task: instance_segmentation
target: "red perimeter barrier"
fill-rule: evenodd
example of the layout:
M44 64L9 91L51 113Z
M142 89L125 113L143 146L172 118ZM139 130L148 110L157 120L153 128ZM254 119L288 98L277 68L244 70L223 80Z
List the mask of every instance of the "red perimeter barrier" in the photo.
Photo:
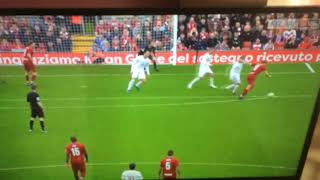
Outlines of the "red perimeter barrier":
M266 60L271 63L291 63L314 62L320 62L320 51L317 49L310 50L288 50L260 51L221 51L217 52L213 55L213 59L212 64L226 64L234 62L238 58L243 55L247 56L246 57L246 61L252 63L262 62L260 61ZM93 64L93 61L97 58L93 58L83 53L49 53L45 54L35 54L33 60L35 64L42 65L55 65L78 64ZM112 53L105 53L101 55L102 64L111 65L123 65L130 64L136 56L136 52L114 52ZM0 65L22 65L22 53L0 53ZM188 52L178 52L176 65L188 65L195 64L196 54L193 50ZM172 64L173 60L173 54L170 52L156 52L158 64ZM198 63L200 59L201 61L202 55L206 52L199 52Z

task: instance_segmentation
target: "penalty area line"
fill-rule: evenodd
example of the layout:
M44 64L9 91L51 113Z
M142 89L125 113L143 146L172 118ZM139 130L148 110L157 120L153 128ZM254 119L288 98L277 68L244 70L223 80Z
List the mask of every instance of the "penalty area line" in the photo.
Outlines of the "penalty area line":
M315 73L315 71L309 63L305 63L306 66L311 73Z
M296 170L296 168L283 166L275 165L254 164L231 163L225 163L205 162L188 162L184 163L181 163L181 165L188 166L217 166L236 167L259 168L272 169L279 169L292 170ZM40 169L53 168L64 167L66 166L61 164L59 165L53 165L33 166L24 166L20 167L4 168L0 168L0 171L10 171L23 170ZM118 166L127 165L130 163L128 162L108 162L106 163L87 163L86 166ZM160 162L136 162L136 164L141 165L154 165L158 166Z

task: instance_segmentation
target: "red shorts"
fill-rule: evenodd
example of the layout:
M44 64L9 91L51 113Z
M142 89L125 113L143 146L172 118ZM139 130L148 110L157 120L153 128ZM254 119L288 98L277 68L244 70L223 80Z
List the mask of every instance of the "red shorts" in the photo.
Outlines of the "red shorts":
M252 73L250 73L247 77L247 81L249 85L254 85L256 79L256 75Z
M24 61L23 62L24 68L26 72L28 72L33 71L31 72L36 72L36 70L35 66L32 61L26 60Z
M81 177L85 177L86 173L86 171L85 162L81 162L77 163L71 163L71 166L74 174L77 174L80 170L81 176Z

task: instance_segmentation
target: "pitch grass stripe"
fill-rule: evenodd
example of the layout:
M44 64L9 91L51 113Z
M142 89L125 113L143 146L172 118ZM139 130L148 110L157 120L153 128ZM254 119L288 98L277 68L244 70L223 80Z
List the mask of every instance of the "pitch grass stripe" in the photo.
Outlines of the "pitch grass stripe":
M208 104L225 103L236 102L240 102L241 100L232 98L234 99L223 100L213 101L187 102L185 103L172 103L152 104L139 104L119 105L99 105L79 106L55 106L47 107L46 109L87 109L108 108L132 108L145 107L149 107L176 106L180 106L201 105ZM276 96L272 97L264 96L259 96L261 97L247 98L241 102L245 102L243 103L250 101L263 100L273 98L298 98L313 97L311 96L299 96L301 97L293 96ZM30 109L26 107L0 107L0 110L15 110L19 109L21 110L26 109Z
M47 74L40 74L37 76L42 77L103 77L112 76L110 77L117 76L130 76L130 74L129 73L119 74L102 74L104 73L98 74L93 74L89 73L87 74ZM192 73L162 73L164 74L159 73L155 73L150 76L176 76L195 75ZM270 74L275 75L285 75L302 74L311 74L308 72L273 72ZM18 77L20 78L24 75L20 74L19 75L15 74L11 75L9 74L2 74L4 75L0 75L0 77L14 78ZM225 73L213 73L216 75L221 75L225 76Z
M42 101L94 101L113 100L135 100L140 99L138 100L155 99L213 99L218 98L216 99L231 98L235 96L153 96L139 97L135 97L111 96L106 96L104 97L96 97L80 98L76 97L50 98L41 98ZM25 98L3 98L5 99L0 99L0 102L25 102ZM310 95L305 95L298 94L296 95L291 95L279 96L281 98L297 97L313 97ZM264 96L250 96L250 98L253 97L253 98L258 97L266 97ZM275 97L279 97L277 96L275 96Z
M308 68L311 73L315 73L315 71L309 63L305 63L306 67Z
M201 162L189 162L185 163L181 163L181 165L202 166L220 166L239 167L258 168L278 169L295 170L296 170L296 168L290 167L281 166L273 165L251 164L233 163L219 163ZM63 167L66 165L46 165L42 166L28 166L20 167L4 168L0 168L0 171L9 171L22 170L39 169L52 168ZM130 163L128 162L113 162L115 163L109 162L111 163L88 163L85 165L90 166L118 166L127 165ZM136 164L141 165L159 165L159 162L136 162Z

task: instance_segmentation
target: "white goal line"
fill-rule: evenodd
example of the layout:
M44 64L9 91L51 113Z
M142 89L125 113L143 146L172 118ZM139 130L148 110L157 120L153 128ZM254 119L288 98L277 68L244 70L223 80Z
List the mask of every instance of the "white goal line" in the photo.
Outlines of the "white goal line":
M181 165L188 166L219 166L238 167L258 168L273 169L279 169L292 170L296 170L296 168L283 166L273 165L253 164L232 163L224 163L204 162L188 162L184 163L181 163ZM36 169L55 168L61 167L65 167L66 166L61 164L59 165L53 165L33 166L24 166L18 167L4 168L0 168L0 171L10 171L21 170ZM130 163L128 162L108 162L106 163L87 163L86 166L118 166L127 165ZM153 165L158 166L161 164L158 162L136 162L137 165Z

